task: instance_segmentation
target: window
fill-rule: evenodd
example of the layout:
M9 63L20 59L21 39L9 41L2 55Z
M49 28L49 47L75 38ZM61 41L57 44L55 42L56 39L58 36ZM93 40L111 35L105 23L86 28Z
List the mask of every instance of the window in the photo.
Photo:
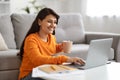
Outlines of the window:
M86 0L88 1L87 4L87 15L92 16L102 16L107 15L109 16L118 15L116 16L120 15L120 0Z

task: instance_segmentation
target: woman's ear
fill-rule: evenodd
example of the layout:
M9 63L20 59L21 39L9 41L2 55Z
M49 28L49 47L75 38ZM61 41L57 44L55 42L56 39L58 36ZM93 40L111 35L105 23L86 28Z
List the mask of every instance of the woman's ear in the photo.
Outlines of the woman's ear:
M40 27L41 24L41 20L39 18L38 20L38 24Z

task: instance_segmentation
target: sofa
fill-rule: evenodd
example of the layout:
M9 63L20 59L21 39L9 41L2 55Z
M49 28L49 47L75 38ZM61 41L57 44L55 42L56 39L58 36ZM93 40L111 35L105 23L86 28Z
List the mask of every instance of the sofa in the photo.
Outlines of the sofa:
M0 80L17 80L19 72L19 68L21 63L20 57L17 55L19 52L20 47L23 40L32 23L35 18L36 15L34 14L18 14L12 13L14 14L8 14L0 15L0 31L1 35L0 42L1 47L0 52ZM55 30L56 34L55 35L58 43L63 41L64 40L69 40L73 41L72 52L69 54L62 53L68 56L75 56L80 57L84 59L86 59L88 48L89 50L89 45L90 41L96 39L109 38L113 38L113 42L112 45L111 50L108 56L109 58L109 60L115 60L113 61L119 62L120 60L120 34L111 33L93 32L87 32L85 31L82 16L78 13L60 13L60 17L57 29Z

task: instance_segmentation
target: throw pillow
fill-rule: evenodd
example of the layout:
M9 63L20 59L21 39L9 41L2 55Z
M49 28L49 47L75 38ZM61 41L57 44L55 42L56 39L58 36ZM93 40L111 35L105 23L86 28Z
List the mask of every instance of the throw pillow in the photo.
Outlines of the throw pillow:
M0 51L7 50L8 48L0 32Z

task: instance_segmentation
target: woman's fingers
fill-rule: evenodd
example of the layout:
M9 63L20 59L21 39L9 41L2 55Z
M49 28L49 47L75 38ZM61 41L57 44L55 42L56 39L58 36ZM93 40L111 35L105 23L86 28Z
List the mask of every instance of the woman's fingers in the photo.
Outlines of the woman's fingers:
M73 63L74 65L74 63L80 65L85 65L85 61L82 59L78 57L71 57L69 58L68 58L67 62Z
M75 64L84 65L85 65L85 61L84 60L80 58L76 58L74 61Z

